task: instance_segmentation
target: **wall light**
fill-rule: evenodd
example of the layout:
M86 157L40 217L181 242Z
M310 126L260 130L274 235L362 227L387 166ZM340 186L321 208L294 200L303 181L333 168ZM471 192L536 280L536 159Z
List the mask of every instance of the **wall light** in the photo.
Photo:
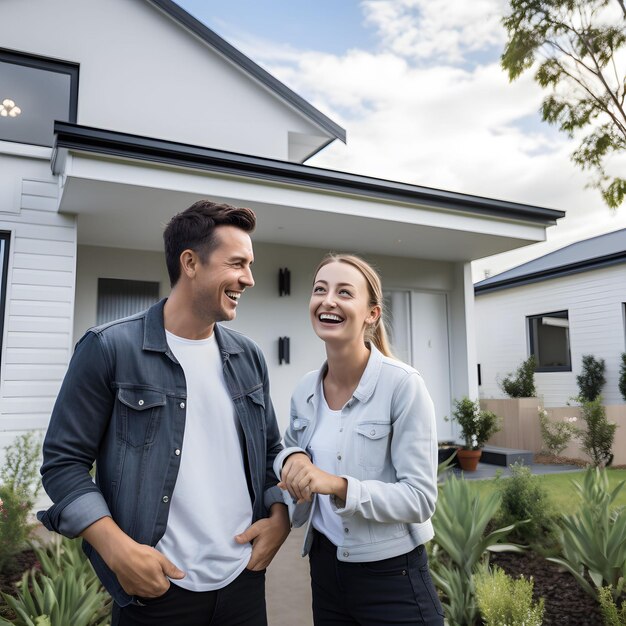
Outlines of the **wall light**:
M7 98L2 101L0 105L0 116L5 117L11 117L15 118L21 114L21 109L17 106L13 100Z
M284 363L289 364L290 362L290 338L286 336L284 337L279 337L278 348L278 355L279 365Z
M280 268L278 278L278 287L280 296L286 295L290 295L290 271L286 268Z

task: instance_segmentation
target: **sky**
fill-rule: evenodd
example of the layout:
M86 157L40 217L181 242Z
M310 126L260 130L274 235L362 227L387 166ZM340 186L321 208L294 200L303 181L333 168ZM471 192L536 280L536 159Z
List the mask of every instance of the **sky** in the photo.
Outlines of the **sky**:
M577 169L569 158L578 143L541 120L539 109L545 93L534 82L530 71L512 84L498 62L507 37L500 20L508 8L508 0L236 0L176 0L185 9L347 130L347 145L338 140L308 161L309 165L566 211L568 215L547 231L547 241L473 262L474 281L503 271L575 241L626 227L626 204L615 212L604 206L598 191L587 187L591 175ZM626 166L626 160L611 167Z

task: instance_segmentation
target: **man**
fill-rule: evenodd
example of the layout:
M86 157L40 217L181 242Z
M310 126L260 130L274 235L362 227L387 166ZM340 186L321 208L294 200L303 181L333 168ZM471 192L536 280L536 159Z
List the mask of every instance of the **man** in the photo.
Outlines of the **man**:
M85 549L100 579L114 598L113 625L166 624L170 626L266 625L263 572L288 534L290 521L271 466L281 447L263 355L251 340L215 322L233 320L244 289L254 286L251 270L253 251L250 236L256 221L253 211L201 200L171 219L164 232L165 254L171 285L171 296L142 313L89 330L77 345L55 405L44 444L43 483L55 505L39 515L46 527L70 537L83 536ZM95 484L89 473L96 460Z

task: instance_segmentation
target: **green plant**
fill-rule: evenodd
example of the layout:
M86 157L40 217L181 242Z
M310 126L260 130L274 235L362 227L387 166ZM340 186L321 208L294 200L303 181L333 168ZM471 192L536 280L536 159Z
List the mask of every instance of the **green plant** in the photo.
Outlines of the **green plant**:
M582 355L582 372L576 378L579 389L579 398L587 402L595 400L600 394L606 382L605 373L605 362L603 358L598 360L592 355Z
M618 599L623 590L626 573L626 508L610 509L626 481L622 481L610 492L607 471L596 468L590 468L585 472L582 484L577 482L573 483L580 499L581 507L577 514L561 516L562 528L559 533L561 556L547 559L563 566L575 577L581 588L597 599L598 591L603 585L611 585L613 598Z
M539 411L540 429L545 448L545 452L553 456L559 455L568 445L572 439L580 434L580 431L575 424L577 420L576 416L562 418L560 421L552 422L548 417L548 412L544 409L540 407Z
M512 398L531 397L536 397L536 391L534 379L534 375L536 368L536 360L534 355L530 355L517 369L515 374L511 373L507 374L504 379L498 383L505 394Z
M5 463L0 472L0 483L16 492L24 492L33 502L41 488L39 473L41 440L34 432L30 431L15 438L12 444L4 448Z
M475 575L475 592L477 605L486 626L507 626L512 625L541 626L544 612L544 598L540 599L537 603L533 602L533 578L527 579L522 577L516 580L507 575L503 570L496 566L491 570L487 567L481 568Z
M435 553L438 557L431 560L433 578L436 586L444 595L443 602L450 624L472 624L477 616L474 598L472 575L480 562L489 551L523 551L520 546L500 543L514 527L514 525L495 529L487 533L487 527L497 511L500 503L500 494L494 491L482 499L465 481L452 476L441 487L436 511L433 517Z
M598 592L601 611L604 623L607 626L626 626L626 602L621 602L621 608L618 608L612 594L611 587L601 587Z
M41 565L41 572L35 570L24 574L16 596L2 594L5 602L15 615L13 619L0 618L0 626L12 624L16 626L99 626L109 623L111 607L111 599L102 586L80 547L80 540L64 539L51 542L47 547L35 549Z
M500 418L493 412L480 409L480 405L478 401L472 401L468 397L464 397L460 400L454 400L455 408L453 412L452 418L445 418L446 420L450 419L457 422L461 428L461 435L464 440L464 449L480 449L488 439L500 429Z
M626 352L621 354L621 363L620 368L619 381L618 385L622 397L626 402Z
M31 506L29 502L24 500L21 494L1 485L0 490L0 572L11 572L15 566L14 556L25 548L30 535L35 525L29 520Z
M537 476L533 475L529 468L520 463L516 463L511 466L511 476L507 478L498 478L497 482L501 496L500 508L494 522L501 527L516 524L510 535L512 540L541 546L553 543L556 530L555 516L552 511L547 492L542 486Z
M581 448L591 459L594 466L599 467L609 464L613 457L612 452L612 448L615 435L616 424L609 423L606 417L606 412L599 395L593 401L583 401L581 406L582 410L582 418L586 424L586 429L582 432L581 439Z

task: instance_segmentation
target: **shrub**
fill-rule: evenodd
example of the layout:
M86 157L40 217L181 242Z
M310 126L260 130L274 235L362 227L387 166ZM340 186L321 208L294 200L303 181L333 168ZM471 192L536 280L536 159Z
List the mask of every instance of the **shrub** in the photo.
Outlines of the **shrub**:
M540 429L546 452L553 456L559 455L568 445L572 439L580 434L580 431L575 424L578 418L574 417L565 417L560 421L552 422L548 417L548 412L540 407L539 411Z
M478 607L486 626L508 626L512 625L541 626L544 612L544 599L542 598L536 603L532 602L533 580L522 577L516 580L507 575L502 569L495 567L490 572L488 568L481 569L475 576L475 590Z
M534 379L534 375L536 367L536 358L532 355L520 364L515 374L509 373L499 384L504 393L512 398L531 397L536 397L536 391Z
M606 381L605 374L605 363L604 359L596 360L594 356L590 355L582 355L582 372L576 378L579 389L579 397L585 401L593 401L599 396Z
M599 395L593 401L582 401L582 418L586 424L586 429L582 432L581 439L581 447L586 454L592 459L592 464L596 467L601 467L610 463L612 459L612 449L616 428L616 424L609 423L606 417L606 412Z
M610 492L607 471L596 468L589 468L585 473L582 484L577 482L573 483L580 499L581 507L577 514L561 516L562 528L559 533L561 556L547 558L566 568L575 578L583 590L597 599L599 588L610 585L613 598L617 600L623 591L626 574L626 509L622 507L611 511L611 507L626 481L622 481Z
M599 591L599 601L604 623L607 626L626 626L626 602L621 602L621 608L618 608L613 598L610 587L602 587Z
M508 478L498 477L497 482L501 496L500 508L495 520L496 524L500 526L516 525L511 534L511 539L525 543L532 543L540 546L553 544L556 531L555 515L552 511L547 492L542 486L538 477L532 474L529 468L520 463L516 463L511 466L512 475Z
M461 428L461 435L464 440L464 448L469 450L482 448L487 440L500 429L500 418L494 413L490 411L481 410L479 402L470 400L468 397L464 397L460 400L454 400L455 408L453 412L452 421L456 421Z
M618 385L622 397L626 402L626 352L621 354L621 363L620 368L619 381Z

